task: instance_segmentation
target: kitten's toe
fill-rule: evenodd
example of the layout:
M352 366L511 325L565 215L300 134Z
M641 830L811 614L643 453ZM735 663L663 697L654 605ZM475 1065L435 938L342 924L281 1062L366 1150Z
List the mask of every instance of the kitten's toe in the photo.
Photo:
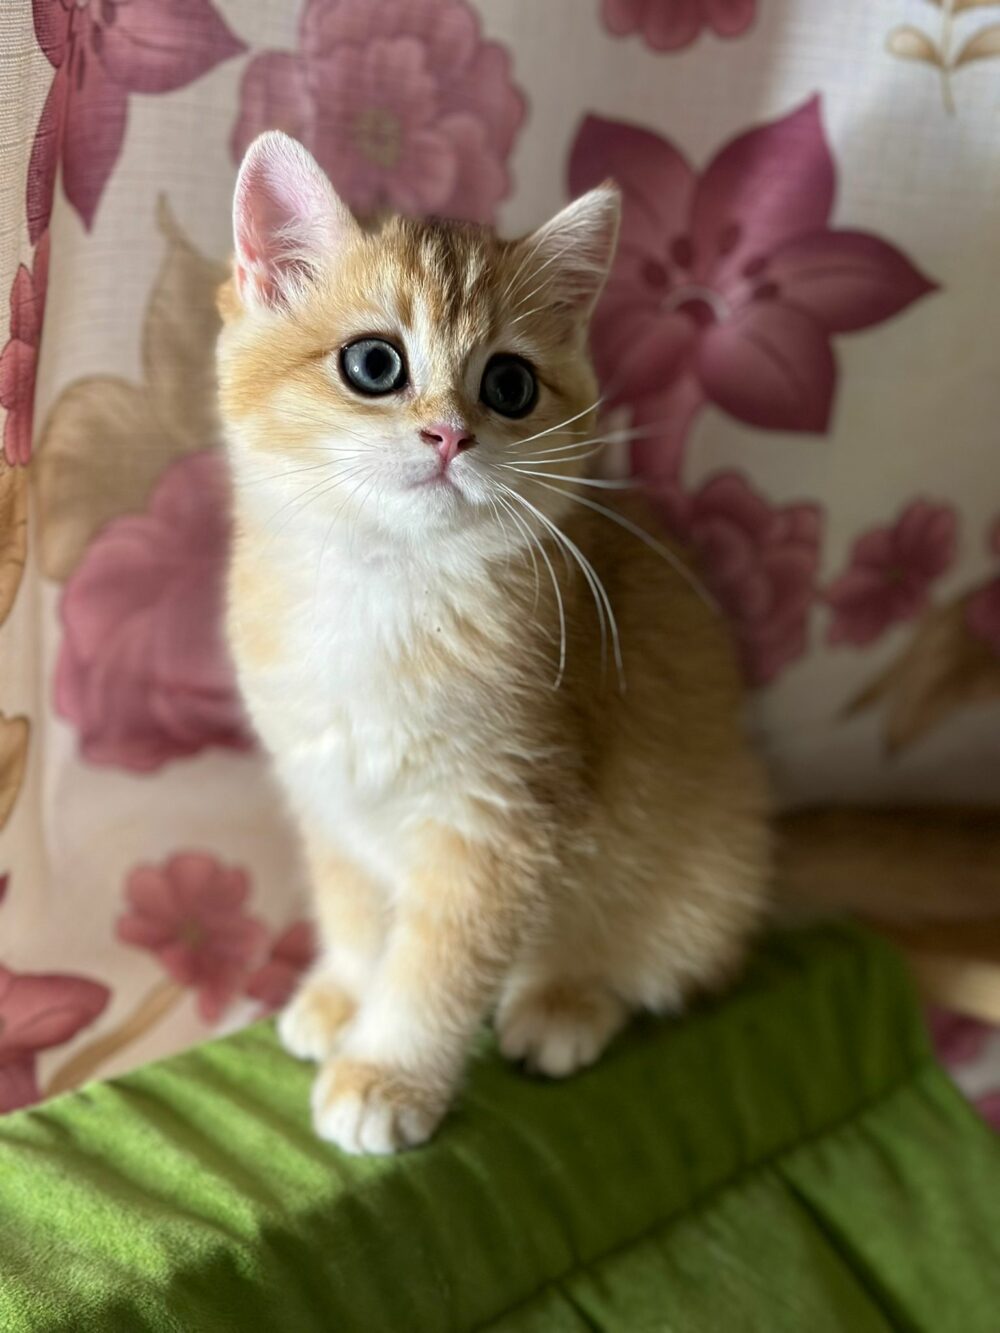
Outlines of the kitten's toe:
M609 1041L625 1023L628 1013L625 1003L604 987L559 983L514 992L502 1002L496 1020L500 1049L510 1059L524 1062L529 1069L553 1077L564 1077L595 1062Z
M445 1099L427 1090L404 1074L377 1066L345 1059L332 1059L323 1066L314 1085L312 1099L313 1120L318 1135L352 1154L388 1154L424 1143L433 1133L447 1108Z
M315 976L306 979L299 990L280 1015L277 1022L278 1035L285 1049L298 1058L318 1061L324 1059L332 1052L345 1026L353 1015L355 1007L353 1000L338 984L327 977Z

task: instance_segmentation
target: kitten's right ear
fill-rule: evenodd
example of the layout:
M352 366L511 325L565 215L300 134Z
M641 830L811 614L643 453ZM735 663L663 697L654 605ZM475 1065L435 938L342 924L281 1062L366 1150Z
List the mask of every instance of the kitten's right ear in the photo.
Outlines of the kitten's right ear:
M328 256L361 230L348 209L338 197L315 159L295 139L273 130L256 137L247 150L239 170L234 197L235 282L241 299L246 306L275 305L287 302Z
M528 250L529 261L533 261L538 273L547 270L535 291L543 294L546 301L580 316L588 317L606 280L615 253L621 206L620 190L613 181L608 180L569 204L522 243Z

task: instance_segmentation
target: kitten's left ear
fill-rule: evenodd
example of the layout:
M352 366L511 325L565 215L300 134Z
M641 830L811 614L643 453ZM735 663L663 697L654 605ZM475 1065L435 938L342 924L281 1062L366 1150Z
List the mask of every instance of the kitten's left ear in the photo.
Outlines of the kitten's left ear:
M301 286L328 259L360 233L360 228L311 154L295 140L276 130L259 135L249 146L240 167L234 195L233 214L236 286L245 305L279 305L289 302Z
M556 304L584 319L589 315L603 287L614 256L621 210L620 188L609 180L573 201L523 242L527 254L532 256L532 267L538 278L537 300Z

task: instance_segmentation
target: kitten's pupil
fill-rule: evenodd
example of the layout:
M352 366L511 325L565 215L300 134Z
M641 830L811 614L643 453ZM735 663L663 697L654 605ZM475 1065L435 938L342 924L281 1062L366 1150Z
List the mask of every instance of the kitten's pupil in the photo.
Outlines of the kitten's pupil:
M500 414L509 417L525 416L534 406L537 396L537 384L533 370L527 362L512 354L497 354L489 362L482 378L480 396L485 404Z
M390 359L382 348L374 348L365 354L364 364L366 373L369 379L378 381L384 375L390 364Z
M512 407L517 408L521 403L524 396L524 385L522 375L512 368L505 368L494 374L492 387L494 395L501 406L507 408Z
M340 360L342 374L350 386L361 393L370 396L382 395L396 391L406 384L407 374L402 355L399 350L386 340L375 338L364 338L351 343L342 349Z

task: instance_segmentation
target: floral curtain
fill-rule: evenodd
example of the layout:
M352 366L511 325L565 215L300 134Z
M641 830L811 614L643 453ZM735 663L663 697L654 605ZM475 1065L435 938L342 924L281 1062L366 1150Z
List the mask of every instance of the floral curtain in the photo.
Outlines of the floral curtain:
M760 737L784 801L1000 798L1000 503L996 462L1000 395L996 275L1000 270L1000 3L957 0L353 0L12 0L0 9L0 294L10 302L0 335L0 1111L117 1071L273 1009L310 956L300 869L279 801L235 695L218 623L228 515L212 401L213 293L227 261L230 193L239 155L258 130L279 126L304 141L352 205L454 215L523 231L608 174L621 181L625 207L620 253L595 321L594 348L612 415L668 526L695 543L737 634ZM992 1038L942 1023L948 1049L979 1052Z

